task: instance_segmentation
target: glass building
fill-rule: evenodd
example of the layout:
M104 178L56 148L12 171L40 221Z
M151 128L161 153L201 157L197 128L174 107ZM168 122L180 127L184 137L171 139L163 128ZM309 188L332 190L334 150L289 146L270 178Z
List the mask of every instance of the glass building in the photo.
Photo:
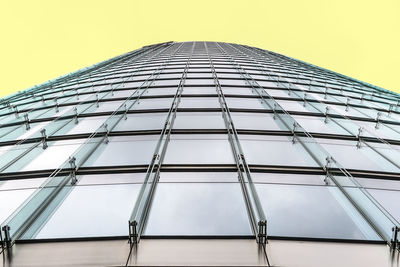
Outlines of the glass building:
M400 176L400 95L395 93L277 53L243 45L212 42L169 42L147 46L4 98L0 101L0 209L2 266L165 266L175 265L305 266L399 266Z

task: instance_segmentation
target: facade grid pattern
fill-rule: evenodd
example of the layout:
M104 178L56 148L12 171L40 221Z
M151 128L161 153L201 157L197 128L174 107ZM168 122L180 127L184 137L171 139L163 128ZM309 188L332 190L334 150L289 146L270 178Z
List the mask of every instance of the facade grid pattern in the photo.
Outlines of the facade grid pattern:
M0 100L0 215L2 252L6 253L16 243L82 239L91 240L129 238L131 255L142 239L252 239L264 248L265 264L270 265L267 246L269 240L279 239L359 242L369 244L387 244L394 251L399 249L400 214L397 204L400 198L400 95L276 53L242 45L212 42L170 42L147 46Z

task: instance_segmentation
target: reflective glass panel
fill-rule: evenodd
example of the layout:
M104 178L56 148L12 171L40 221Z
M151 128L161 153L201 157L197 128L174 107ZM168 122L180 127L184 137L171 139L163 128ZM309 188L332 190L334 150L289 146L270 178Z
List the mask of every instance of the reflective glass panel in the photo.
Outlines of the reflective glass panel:
M239 184L235 183L230 184L216 183L159 183L155 194L145 230L145 235L167 235L201 236L246 235L252 235L243 198Z

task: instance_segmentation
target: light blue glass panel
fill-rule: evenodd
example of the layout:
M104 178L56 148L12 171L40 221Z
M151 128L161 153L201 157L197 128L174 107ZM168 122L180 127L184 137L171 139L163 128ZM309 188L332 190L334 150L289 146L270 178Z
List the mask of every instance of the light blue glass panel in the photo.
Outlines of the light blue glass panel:
M0 182L0 191L18 189L27 189L36 188L40 186L47 178L34 178L30 179L26 179L10 180Z
M129 216L135 202L140 186L140 184L120 184L118 185L104 185L76 186L48 221L37 235L35 239L52 238L92 237L115 236L128 236L128 223Z
M201 236L208 235L217 236L232 235L236 236L245 235L252 235L243 198L239 184L235 183L228 184L218 183L159 183L156 190L144 234L147 235L164 235Z
M268 220L267 223L268 234L275 236L305 237L320 238L329 238L371 240L379 240L379 237L361 216L340 192L338 188L333 187L311 186L302 186L267 184L256 184L256 186L259 196Z
M251 90L251 88L244 88L234 87L224 86L221 88L223 93L226 95L230 94L233 95L250 95L252 96L253 94Z
M182 135L171 135L171 140L168 147L164 161L164 164L233 164L235 163L228 138L226 135L192 135L188 136Z
M157 88L147 89L143 96L149 96L166 95L175 95L177 90L177 87L173 86L175 87L167 88Z
M149 164L150 161L153 155L158 136L149 136L145 136L109 137L109 143L102 143L85 163L83 166L107 166L130 165L138 165Z
M2 223L21 205L34 191L34 189L26 189L22 190L10 190L0 191L0 223Z
M140 110L145 109L169 109L171 106L173 98L154 98L152 99L140 99L139 103L133 106L132 109L136 109Z
M236 129L255 130L281 130L281 127L277 124L277 120L274 120L272 115L270 114L248 113L231 112L232 119Z
M298 174L276 173L260 173L252 172L251 175L254 183L262 183L281 184L304 185L325 185L324 178L325 180L325 175L314 175Z
M74 124L71 130L69 130L66 134L70 135L75 134L92 133L96 131L105 121L107 118L107 116L97 116L93 117L80 118L78 124Z
M182 182L206 182L210 183L221 182L238 182L238 176L237 172L160 172L160 182L169 182L167 183L173 182L177 183Z
M149 130L156 130L154 129L161 130L164 126L166 119L167 113L144 113L142 114L128 114L126 120L121 120L114 129L114 131L128 131Z
M362 145L361 148L357 148L357 141L333 140L321 139L317 139L318 143L320 143L334 158L338 162L345 168L348 169L373 170L378 171L398 171L398 168L393 165L366 145Z
M179 106L179 108L220 108L220 105L218 101L218 98L214 97L182 97Z
M41 146L40 146L35 149L41 151L41 153L33 159L29 161L27 165L25 165L20 171L44 170L49 169L56 169L60 166L83 144L84 140L82 139L78 139L74 140L65 140L54 142L48 142L49 145L47 149L43 150ZM24 161L24 158L19 161Z
M318 167L317 163L312 158L309 154L299 142L293 143L289 137L281 136L239 135L239 138L248 164L278 165L289 166L307 166Z
M182 95L186 95L201 94L209 94L216 95L216 91L215 87L186 87L185 85Z
M301 116L293 115L294 120L298 122L307 132L312 133L324 133L328 134L345 135L351 135L348 132L333 122L328 119L327 123L324 122L325 118L309 116ZM343 120L337 119L334 119L341 124Z
M396 222L400 222L400 211L399 207L400 199L400 191L389 190L369 189L368 188L368 191L385 209L398 221Z
M252 109L265 109L261 103L260 100L252 98L240 98L226 97L226 101L229 108L233 108Z
M221 113L207 112L208 113L200 112L178 112L175 120L173 128L176 129L225 129L225 125Z

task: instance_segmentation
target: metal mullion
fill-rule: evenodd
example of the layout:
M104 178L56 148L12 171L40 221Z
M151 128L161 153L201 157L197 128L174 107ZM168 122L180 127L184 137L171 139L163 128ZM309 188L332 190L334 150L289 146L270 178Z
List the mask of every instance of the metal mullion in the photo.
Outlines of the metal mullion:
M257 242L263 245L267 242L266 219L255 188L251 178L250 169L247 164L243 151L241 147L237 132L230 114L229 108L226 103L224 95L221 88L211 56L208 53L207 43L204 43L208 55L216 89L221 107L225 125L228 132L228 136L234 156L236 164L240 182L248 213L253 232L255 235ZM245 180L241 171L245 172L247 183L250 187L251 195L248 191ZM255 212L253 209L252 202L255 206Z
M193 42L191 53L188 59L170 108L168 112L167 117L157 143L152 159L147 168L146 175L143 183L137 198L128 223L129 231L130 252L127 261L128 263L134 245L139 243L147 220L148 213L150 209L154 193L159 180L159 174L167 149L168 144L170 140L171 131L173 127L186 78L192 54L194 49L195 43ZM170 55L169 59L173 58L173 57L183 45L183 42L174 53ZM146 189L150 187L149 192L146 196L144 196Z
M370 225L389 245L393 246L398 241L392 241L387 234L388 229L385 230L379 221L381 218L386 219L386 223L391 223L396 232L400 227L399 223L367 192L351 175L348 171L339 164L324 148L320 146L316 140L279 105L266 91L253 80L251 84L247 79L252 79L250 75L245 76L245 70L241 69L240 73L243 73L245 79L260 95L261 99L265 102L265 100L259 92L260 89L273 103L275 107L279 107L290 119L294 121L294 125L299 126L301 131L303 131L306 135L308 140L312 141L327 157L327 163L325 166L321 166L326 172L326 178L325 182L328 182L328 178L338 187L343 194L359 212ZM331 164L338 166L339 170L347 177L349 182L353 183L356 188L368 199L373 206L381 212L377 219L373 211L363 203L359 201L345 190L345 185L342 185L339 179L337 179L335 175L330 172ZM239 71L240 67L225 51L222 47L217 44L225 55L230 58L231 62L237 66ZM300 141L304 148L307 146L298 136L296 139ZM295 138L295 127L293 130L293 137ZM305 151L311 152L310 148ZM311 155L314 159L318 157ZM280 117L279 112L276 116ZM256 89L255 86L259 88L259 90ZM286 128L288 126L285 122ZM320 161L316 161L320 164ZM383 221L382 224L386 224Z

